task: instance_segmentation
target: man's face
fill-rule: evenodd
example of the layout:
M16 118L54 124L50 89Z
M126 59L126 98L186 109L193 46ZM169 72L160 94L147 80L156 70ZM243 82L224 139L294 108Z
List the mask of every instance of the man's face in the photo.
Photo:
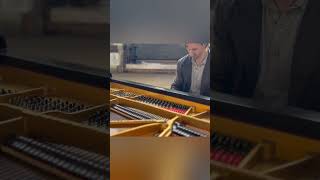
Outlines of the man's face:
M189 56L190 56L195 59L196 59L202 56L203 54L206 50L206 46L202 44L198 43L187 43L186 46L186 48L188 52Z

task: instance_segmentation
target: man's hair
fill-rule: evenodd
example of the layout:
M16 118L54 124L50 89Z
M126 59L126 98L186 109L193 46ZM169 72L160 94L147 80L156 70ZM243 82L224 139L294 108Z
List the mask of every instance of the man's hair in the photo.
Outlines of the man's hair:
M185 47L187 47L187 44L191 43L195 43L203 45L201 46L209 47L210 43L196 42L187 42L186 44L185 42Z
M201 43L201 45L206 46L210 45L208 44L210 43Z

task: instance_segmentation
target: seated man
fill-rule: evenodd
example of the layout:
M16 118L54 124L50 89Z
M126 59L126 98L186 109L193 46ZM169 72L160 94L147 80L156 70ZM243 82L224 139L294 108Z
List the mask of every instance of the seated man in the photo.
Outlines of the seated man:
M271 108L283 108L289 105L309 109L315 109L320 110L320 60L320 48L319 44L320 40L320 26L317 20L319 16L320 0L218 0L215 5L213 25L213 38L214 60L212 61L211 76L212 89L218 91L228 93L233 95L251 98L258 102Z
M171 89L180 90L178 91L188 92L195 95L200 95L209 96L210 90L210 54L208 44L202 43L187 43L186 48L189 54L185 56L178 60L177 68L176 77L174 81L171 86Z

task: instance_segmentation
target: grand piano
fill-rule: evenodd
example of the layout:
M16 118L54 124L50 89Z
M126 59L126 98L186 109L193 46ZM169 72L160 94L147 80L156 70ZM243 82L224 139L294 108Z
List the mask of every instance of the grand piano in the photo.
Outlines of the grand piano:
M115 137L205 137L210 138L210 98L203 96L192 96L186 93L139 83L112 78L110 82L110 136Z
M0 57L0 173L1 179L99 179L109 179L109 126L108 95L109 80L106 72L84 66L62 62L54 62L14 57L3 54Z
M281 110L272 110L255 103L249 100L216 92L212 93L211 108L211 179L216 180L235 179L251 180L274 179L296 180L305 179L320 179L320 174L318 170L320 164L319 154L320 150L320 113L293 107L288 107Z

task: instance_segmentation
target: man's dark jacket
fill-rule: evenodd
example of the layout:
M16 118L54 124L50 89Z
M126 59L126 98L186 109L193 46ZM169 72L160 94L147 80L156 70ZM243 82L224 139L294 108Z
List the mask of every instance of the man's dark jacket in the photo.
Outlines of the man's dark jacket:
M1 35L0 36L0 52L5 52L5 51L7 47L6 41L4 37Z
M192 58L188 55L186 55L178 61L177 66L177 71L176 78L171 86L171 88L177 90L185 92L190 92L192 73ZM208 96L210 95L210 54L209 52L207 59L203 72L201 85L200 92L201 95Z
M244 97L252 97L254 93L260 72L260 51L262 24L262 5L261 0L220 0L216 2L213 24L213 49L214 55L211 64L211 89ZM319 19L320 15L320 0L309 0L306 10L297 34L293 57L292 61L290 86L289 91L289 105L309 109L320 109L320 23Z

